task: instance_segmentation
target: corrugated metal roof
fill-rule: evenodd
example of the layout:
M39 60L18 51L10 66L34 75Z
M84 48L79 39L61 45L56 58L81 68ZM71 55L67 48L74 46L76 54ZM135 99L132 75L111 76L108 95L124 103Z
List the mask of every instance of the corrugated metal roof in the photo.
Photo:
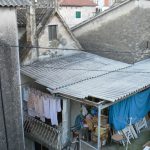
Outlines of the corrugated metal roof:
M13 7L18 6L23 6L30 5L29 0L0 0L0 6L4 6L2 7L9 6L7 7L15 6Z
M69 95L80 98L84 98L88 96L91 96L96 97L101 99L106 100L113 102L117 100L120 100L125 98L146 88L150 87L150 59L144 61L142 61L124 69L109 73L109 74L99 77L89 80L67 87L59 89L60 90L54 91L57 93L61 93Z
M51 60L52 59L50 59L46 61L37 61L30 65L22 67L21 70L22 73L34 79L39 83L51 89L52 90L60 89L64 87L69 87L67 86L73 85L77 83L81 83L87 80L89 80L93 78L97 78L98 76L102 76L110 72L129 66L128 64L123 63L105 58L95 55L80 51L70 56L63 57Z
M91 96L105 100L113 102L117 100L121 100L150 86L150 59L145 60L137 63L133 65L130 65L91 54L83 52L79 52L70 56L44 61L38 61L30 65L22 67L21 70L22 73L34 79L39 83L49 88L52 92L57 93L68 95L78 98L83 99L86 97Z

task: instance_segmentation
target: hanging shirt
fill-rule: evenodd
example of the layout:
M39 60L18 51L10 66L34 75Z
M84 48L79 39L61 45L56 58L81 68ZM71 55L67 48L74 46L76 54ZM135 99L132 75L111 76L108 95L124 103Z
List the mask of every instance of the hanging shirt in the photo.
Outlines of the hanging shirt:
M61 112L61 100L58 98L56 98L56 106L57 112Z
M22 86L22 98L24 101L28 101L29 97L30 89L28 86L24 86L23 88Z
M43 101L43 97L41 96L39 96L38 103L39 110L39 114L40 120L43 120L41 121L45 122L44 111Z
M50 119L50 101L48 97L49 96L43 96L43 103L44 113L44 117L48 119Z
M57 111L57 100L52 96L48 97L50 98L50 116L52 125L58 125Z
M82 115L85 116L89 113L88 112L85 106L83 104L82 107Z
M30 92L29 98L27 102L28 114L33 117L35 117L36 116L34 104L34 100L35 96L34 93Z
M39 101L39 97L40 96L36 95L34 97L34 104L35 112L37 117L41 117L39 115L39 103L38 105Z

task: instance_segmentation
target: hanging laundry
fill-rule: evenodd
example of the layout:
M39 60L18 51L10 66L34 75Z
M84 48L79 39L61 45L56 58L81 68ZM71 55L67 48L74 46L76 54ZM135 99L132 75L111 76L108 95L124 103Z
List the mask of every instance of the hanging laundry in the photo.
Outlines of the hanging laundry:
M45 122L44 111L43 98L44 97L40 95L38 101L39 110L39 114L40 120L43 120L41 121Z
M82 107L82 115L85 116L89 113L88 112L85 106L83 104Z
M35 113L38 118L39 116L39 103L38 105L39 99L38 101L39 97L37 94L35 97L34 95L34 103Z
M58 125L57 111L57 103L56 99L52 96L48 97L50 98L50 116L52 125Z
M27 99L28 114L33 117L37 117L40 118L41 121L45 122L45 118L47 119L51 119L51 124L54 125L58 125L58 119L57 115L59 115L56 113L61 112L61 102L60 98L52 96L48 94L42 92L38 90L31 88L29 94L28 101Z
M44 114L45 118L50 119L50 101L48 97L49 96L43 96L43 102L44 110Z
M32 92L30 92L28 102L27 100L28 113L30 116L35 117L36 115L35 111L34 102L35 94Z
M22 98L24 101L28 101L29 97L30 89L28 86L23 86L22 89Z
M60 98L57 97L56 100L56 106L57 112L61 112L61 102Z

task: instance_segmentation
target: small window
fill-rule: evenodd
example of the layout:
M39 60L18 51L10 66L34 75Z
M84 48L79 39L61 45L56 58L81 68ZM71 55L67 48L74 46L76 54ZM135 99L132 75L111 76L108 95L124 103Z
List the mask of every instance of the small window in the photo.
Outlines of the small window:
M49 37L49 41L56 40L57 38L57 25L49 25L48 27Z
M76 11L76 18L81 18L81 12L80 11Z

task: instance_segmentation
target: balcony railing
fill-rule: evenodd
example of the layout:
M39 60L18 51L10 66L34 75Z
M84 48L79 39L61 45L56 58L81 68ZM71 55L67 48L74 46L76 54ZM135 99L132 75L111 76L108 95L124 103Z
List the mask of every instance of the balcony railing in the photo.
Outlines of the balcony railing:
M27 136L47 147L50 149L61 149L62 145L61 144L61 130L54 128L46 124L41 121L34 118L30 116L24 116L24 126L25 136Z

